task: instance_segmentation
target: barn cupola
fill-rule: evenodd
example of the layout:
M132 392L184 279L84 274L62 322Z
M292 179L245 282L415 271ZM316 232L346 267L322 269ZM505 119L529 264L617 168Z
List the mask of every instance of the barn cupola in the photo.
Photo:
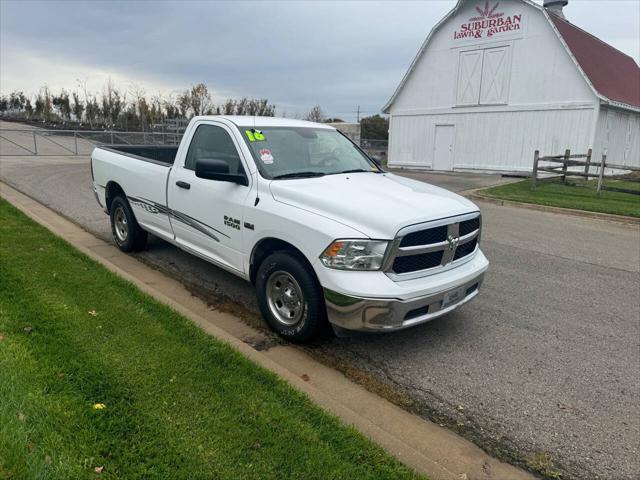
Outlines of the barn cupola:
M565 18L563 11L563 8L568 4L568 0L544 0L543 6L549 12L561 17L561 18Z

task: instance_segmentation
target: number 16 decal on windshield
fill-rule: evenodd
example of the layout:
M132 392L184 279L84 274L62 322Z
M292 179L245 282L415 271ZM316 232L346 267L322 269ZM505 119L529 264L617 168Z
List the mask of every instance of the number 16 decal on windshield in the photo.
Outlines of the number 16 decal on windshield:
M250 129L252 130L246 130L245 132L249 141L252 142L259 141L263 141L266 139L265 138L264 134L260 131L255 129Z

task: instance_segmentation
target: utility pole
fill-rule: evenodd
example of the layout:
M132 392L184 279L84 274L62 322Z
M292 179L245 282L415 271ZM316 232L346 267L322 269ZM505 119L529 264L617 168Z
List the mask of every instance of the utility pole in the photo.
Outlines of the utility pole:
M360 121L359 119L360 113L360 107L361 106L357 105L357 123L361 122Z

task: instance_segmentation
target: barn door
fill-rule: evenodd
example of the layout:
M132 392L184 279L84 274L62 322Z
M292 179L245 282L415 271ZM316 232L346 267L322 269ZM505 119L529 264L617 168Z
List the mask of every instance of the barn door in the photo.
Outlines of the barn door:
M502 104L507 102L507 79L508 47L485 49L483 62L480 101L481 104Z
M436 125L435 130L434 153L432 170L436 170L453 171L453 158L454 136L454 125Z
M479 100L481 77L482 79L482 64L483 50L476 50L474 51L460 52L459 70L458 74L457 91L457 105L477 105Z

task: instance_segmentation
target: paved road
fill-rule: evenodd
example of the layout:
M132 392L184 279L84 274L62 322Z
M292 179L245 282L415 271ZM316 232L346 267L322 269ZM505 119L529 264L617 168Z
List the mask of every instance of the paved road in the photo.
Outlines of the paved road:
M483 248L493 265L478 299L450 315L423 326L393 334L326 340L317 350L393 386L413 401L413 408L428 417L463 431L488 449L526 458L539 453L538 462L550 457L551 467L564 473L564 478L633 479L640 470L640 231L638 227L482 203L484 221ZM71 157L1 157L0 178L72 219L102 238L110 238L108 219L97 207L91 191L87 159ZM214 295L223 295L253 311L257 310L252 288L243 281L155 239L141 257ZM473 176L431 175L429 180L447 185L461 191L492 180Z

